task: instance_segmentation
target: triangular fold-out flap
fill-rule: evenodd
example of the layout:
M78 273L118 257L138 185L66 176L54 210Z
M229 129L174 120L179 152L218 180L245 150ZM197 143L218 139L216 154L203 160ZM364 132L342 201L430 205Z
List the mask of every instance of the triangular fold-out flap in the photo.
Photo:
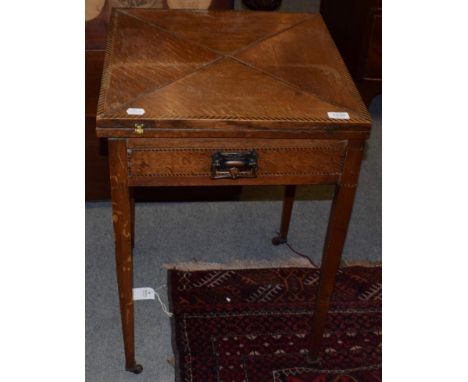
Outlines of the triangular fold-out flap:
M320 15L314 15L304 22L259 43L239 53L235 56L245 62L314 94L325 101L352 110L363 118L368 118L367 110L361 99L357 90L334 44Z
M145 118L166 120L197 119L242 120L305 121L328 121L328 112L335 111L341 111L335 105L328 103L308 93L277 80L257 70L230 58L225 58L206 67L191 75L135 100L129 107L142 108L146 111ZM113 117L125 117L125 110L119 110ZM355 116L351 111L350 115L351 119Z
M127 12L173 33L178 36L222 53L232 53L251 44L260 39L265 38L297 24L309 17L309 14L293 13L268 13L268 17L265 17L265 12L227 12L205 11L190 12L184 11L164 11L141 9L132 9Z
M105 112L122 106L134 98L147 92L168 84L196 70L200 67L220 57L209 50L173 36L162 30L126 14L122 12L115 12L114 17L114 34L112 38L112 47L107 74L108 89L104 103Z

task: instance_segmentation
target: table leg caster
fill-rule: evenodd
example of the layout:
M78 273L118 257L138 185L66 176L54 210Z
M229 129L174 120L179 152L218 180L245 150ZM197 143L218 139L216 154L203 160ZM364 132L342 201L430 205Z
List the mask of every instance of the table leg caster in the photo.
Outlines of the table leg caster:
M318 357L312 357L308 354L306 354L306 361L308 365L312 367L316 367L320 366L321 362L321 359Z
M133 367L127 367L126 370L127 371L131 372L135 374L140 374L143 370L143 369L142 365L138 364L137 364Z
M287 241L287 239L284 239L279 236L275 236L272 240L272 244L276 246L280 245L281 244L285 244Z

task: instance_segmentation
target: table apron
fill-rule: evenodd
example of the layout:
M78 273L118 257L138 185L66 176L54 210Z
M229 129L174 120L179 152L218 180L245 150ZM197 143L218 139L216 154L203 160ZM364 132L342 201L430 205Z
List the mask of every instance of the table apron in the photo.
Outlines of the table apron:
M198 186L263 185L312 184L335 184L339 182L342 173L347 147L347 140L275 139L223 139L211 138L171 139L137 138L127 140L127 153L128 185L133 186ZM255 171L245 171L243 176L220 179L214 179L212 167L216 152L243 154L256 153Z

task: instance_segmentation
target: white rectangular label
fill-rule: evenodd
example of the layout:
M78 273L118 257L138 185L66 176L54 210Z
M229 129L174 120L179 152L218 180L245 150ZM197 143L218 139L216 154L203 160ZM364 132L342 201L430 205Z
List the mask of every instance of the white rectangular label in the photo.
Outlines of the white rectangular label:
M334 119L349 120L350 118L348 113L346 112L328 112L327 114L330 119Z
M128 108L127 110L127 114L130 115L143 115L145 114L145 110L142 108Z
M155 299L155 292L153 288L148 287L145 287L141 288L133 288L133 299L134 301L139 300L146 300Z

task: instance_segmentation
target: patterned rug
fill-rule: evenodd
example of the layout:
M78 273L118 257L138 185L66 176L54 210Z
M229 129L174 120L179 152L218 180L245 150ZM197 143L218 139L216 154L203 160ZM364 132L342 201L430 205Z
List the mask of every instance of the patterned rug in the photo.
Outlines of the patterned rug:
M322 362L319 367L310 368L305 361L313 314L313 309L318 280L319 270L311 268L295 268L189 271L169 270L172 306L175 320L176 362L179 381L190 382L381 382L381 268L353 266L340 269L320 355Z

